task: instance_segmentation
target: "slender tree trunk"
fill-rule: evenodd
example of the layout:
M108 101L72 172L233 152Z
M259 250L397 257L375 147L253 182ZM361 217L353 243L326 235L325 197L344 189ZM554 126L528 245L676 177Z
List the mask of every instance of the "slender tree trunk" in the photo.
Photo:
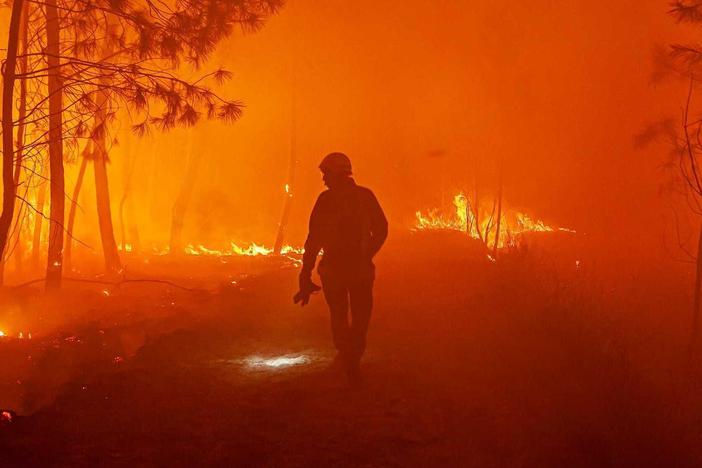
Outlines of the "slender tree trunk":
M133 182L133 178L135 167L135 162L130 145L126 149L123 160L124 164L123 191L119 206L120 234L120 238L121 248L123 252L129 250L127 246L131 246L131 251L137 251L136 248L138 245L138 232L135 233L136 229L133 223L133 212L131 200L131 194ZM127 214L130 220L129 238L131 239L128 243L127 228L125 220L125 210L129 212Z
M281 217L278 227L274 248L274 254L280 255L285 240L285 236L293 201L293 191L295 180L297 162L296 147L297 127L296 122L296 90L293 89L291 124L290 147L289 168L287 182L285 186L285 195Z
M69 212L67 231L66 246L64 258L64 263L67 271L71 271L72 267L72 255L73 237L74 225L77 209L78 200L82 187L85 174L87 167L89 154L89 150L87 147L82 157L79 171L72 196Z
M182 232L185 218L190 202L199 170L200 162L201 158L193 153L192 149L191 132L188 135L188 161L187 161L185 177L178 196L174 204L172 212L172 218L170 244L169 250L171 254L179 254L183 252Z
M17 132L14 177L15 190L18 189L22 173L25 140L27 96L27 81L23 78L20 82L20 90L18 116L18 127ZM23 261L24 247L21 241L23 219L25 212L22 208L20 199L16 197L15 202L15 234L13 242L14 248L15 271L20 272L24 265ZM28 37L29 3L23 2L20 32L20 44L22 48L22 57L19 58L19 63L20 73L24 75L27 71L28 61L27 55L28 45ZM4 277L4 265L2 273Z
M120 247L123 253L127 250L126 245L127 247L126 236L125 219L124 215L125 207L128 197L128 193L125 187L125 190L120 201L119 210L120 234Z
M14 176L16 186L21 176L24 150L26 127L27 91L27 80L23 79L20 82L19 108L17 138L16 143L16 162ZM27 71L28 63L27 50L28 52L28 36L29 4L25 3L23 7L20 36L20 42L22 46L23 55L19 60L20 73L24 75Z
M285 238L285 235L289 219L292 206L293 196L292 190L294 177L294 168L291 167L291 173L285 188L285 197L283 209L280 222L279 222L277 234L274 246L274 252L276 255L280 255L282 250Z
M108 179L106 167L107 161L107 151L105 141L105 134L97 136L94 140L95 144L94 168L98 219L102 245L106 269L109 273L116 273L120 272L122 268L114 233L111 210L110 201ZM95 117L98 118L105 118L104 114Z
M34 268L38 268L40 264L42 246L41 248L42 227L44 218L44 213L46 197L46 189L47 183L42 179L40 187L39 185L37 196L35 219L33 232L32 253L32 264ZM42 178L43 178L46 171L42 169Z
M14 248L12 254L14 261L14 269L15 273L21 273L23 270L25 265L24 261L25 247L22 241L22 233L26 212L19 203L16 203L15 210L16 215L15 218L15 233L13 237L13 244ZM4 276L4 269L3 274Z
M288 175L285 187L285 194L281 216L278 226L276 237L274 244L274 254L280 255L284 245L286 233L290 215L292 209L297 163L297 103L298 67L298 46L296 41L292 43L291 79L290 134L290 139ZM289 0L286 6L291 15L291 21L294 27L297 23L297 9L294 7L293 0Z
M493 201L493 206L487 219L486 224L484 231L484 239L486 247L488 247L489 237L490 233L492 230L495 214L497 203L497 197Z
M496 260L499 247L500 238L501 232L502 210L503 206L503 178L502 167L500 167L500 171L498 183L499 184L498 191L498 197L497 216L495 232L494 241L493 252L492 256Z
M479 240L483 242L487 245L487 239L483 239L482 233L482 229L480 223L480 208L479 195L480 197L478 186L477 175L475 179L474 192L474 200L472 204L470 204L473 210L473 216L474 220L475 232Z
M114 234L111 209L107 170L108 154L106 142L107 134L107 114L106 109L109 105L109 95L107 91L99 91L97 97L97 106L98 110L95 117L95 130L93 134L94 154L94 169L96 193L96 200L100 234L106 269L109 274L116 274L121 272L122 268L117 245ZM103 56L110 56L113 50L110 37L112 25L108 22L107 41L103 52ZM101 87L108 87L110 83L110 78L100 78Z
M65 187L63 157L63 106L62 83L60 65L60 21L57 8L56 0L46 0L47 40L47 46L49 107L49 160L50 182L50 217L46 285L47 290L54 290L60 288L62 282L65 205Z
M14 0L12 8L8 37L6 61L4 65L2 115L2 137L3 153L2 168L3 190L3 206L0 218L0 259L2 258L7 247L8 236L14 215L16 188L13 171L15 150L14 145L14 126L13 122L14 98L14 88L21 18L23 7L23 0Z
M141 248L139 232L136 220L136 215L134 207L134 199L131 195L131 189L130 194L125 203L126 218L129 225L126 229L129 242L125 243L131 245L131 252L140 252Z
M127 199L128 199L127 192L125 191L120 201L119 210L120 234L120 247L123 253L127 251L127 247L125 221L124 212Z

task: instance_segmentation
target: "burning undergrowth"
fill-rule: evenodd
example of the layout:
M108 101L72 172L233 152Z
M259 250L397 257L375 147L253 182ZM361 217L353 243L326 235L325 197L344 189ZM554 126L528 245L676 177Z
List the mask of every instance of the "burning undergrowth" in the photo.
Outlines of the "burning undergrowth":
M416 211L415 229L421 231L456 231L465 233L471 238L481 242L494 251L518 246L527 233L550 233L559 232L576 233L573 230L561 227L555 228L548 225L543 221L535 219L524 213L503 207L501 201L494 201L489 204L477 202L461 192L453 198L453 206L449 209L432 209L424 212Z

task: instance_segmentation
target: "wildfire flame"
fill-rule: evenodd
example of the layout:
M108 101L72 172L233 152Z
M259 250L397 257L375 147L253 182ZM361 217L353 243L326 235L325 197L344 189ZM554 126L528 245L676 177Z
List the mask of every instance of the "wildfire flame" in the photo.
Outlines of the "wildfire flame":
M245 248L240 246L231 241L229 249L210 249L201 244L197 245L188 245L185 249L185 253L190 255L201 256L268 256L274 253L273 249L254 243ZM280 250L282 255L296 254L301 255L304 249L294 247L287 245Z
M225 248L212 248L208 247L203 244L189 244L182 250L186 255L197 256L223 257L244 256L254 257L263 256L271 256L275 254L274 249L254 243L251 244L247 247L243 247L234 242L230 242L229 246ZM281 248L281 255L285 256L289 256L293 255L300 256L305 252L303 248L286 245ZM161 247L154 245L152 249L153 254L159 256L164 256L170 253L169 247Z
M494 246L497 224L497 216L494 212L494 206L492 213L481 213L479 209L473 205L468 197L464 193L459 193L453 199L454 211L448 216L436 209L430 210L425 213L417 210L415 229L420 230L448 230L465 232L472 238L482 241L490 247ZM497 248L502 248L515 245L518 241L519 236L528 232L548 232L561 231L574 233L575 231L564 228L554 228L539 220L535 220L523 213L509 210L504 210L500 218L500 235ZM481 215L479 220L476 218Z

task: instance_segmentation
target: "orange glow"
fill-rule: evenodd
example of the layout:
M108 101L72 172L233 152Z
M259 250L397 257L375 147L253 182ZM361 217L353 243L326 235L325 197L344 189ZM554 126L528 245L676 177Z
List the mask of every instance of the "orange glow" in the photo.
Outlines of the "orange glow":
M0 9L0 81L3 87L0 198L0 458L9 466L113 462L128 466L208 465L327 466L702 466L702 165L702 0L507 0L503 1L253 0L7 0ZM690 73L675 66L674 51L688 43Z

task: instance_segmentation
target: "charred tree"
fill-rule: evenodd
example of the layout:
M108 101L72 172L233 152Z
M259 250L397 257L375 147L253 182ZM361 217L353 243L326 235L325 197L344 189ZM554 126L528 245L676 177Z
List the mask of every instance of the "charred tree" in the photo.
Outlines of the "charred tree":
M497 207L497 217L495 227L494 243L493 247L492 254L493 259L497 259L498 252L502 225L503 191L503 174L502 163L500 163L498 182Z
M37 203L34 221L33 231L32 252L32 265L36 268L38 268L41 260L42 247L41 243L42 237L43 223L45 216L44 212L46 200L46 189L47 183L43 179L43 175L38 188L37 189Z
M93 148L92 158L94 171L98 220L102 248L107 273L113 275L119 273L122 269L117 245L114 234L107 169L108 159L107 139L108 135L108 111L111 103L109 90L113 84L108 74L103 74L99 79L98 83L96 109L93 131L91 137ZM116 34L113 22L109 18L105 25L105 34L106 38L103 42L103 57L106 61L113 54Z
M476 185L474 192L474 198L473 202L468 201L468 207L472 210L471 223L471 230L468 232L469 236L477 235L477 239L486 244L487 240L483 236L482 229L480 223L480 203L478 199L479 193Z
M109 192L109 186L107 172L107 164L108 160L105 142L105 136L97 137L94 159L94 166L97 208L99 227L105 263L106 270L112 274L120 272L122 268L114 233Z
M98 111L96 115L96 127L92 136L92 142L94 146L93 161L95 181L98 222L106 270L110 274L118 274L122 268L114 233L110 201L108 177L107 173L108 153L106 142L107 136L107 115L105 109L108 104L109 97L103 92L99 92L98 103Z
M82 189L84 178L91 152L89 144L85 149L81 158L81 162L78 174L72 196L69 211L67 230L66 246L65 250L64 261L65 268L69 271L72 269L72 254L74 239L74 225L76 216L78 200Z
M288 174L287 181L285 185L285 196L283 204L283 208L274 246L274 253L280 256L284 243L286 230L288 224L293 202L293 190L295 179L297 162L296 145L296 100L293 96L290 151Z
M133 220L133 204L131 199L134 173L135 169L135 160L130 149L125 152L123 160L124 166L123 190L119 205L120 237L121 248L123 252L130 251L139 251L139 239L138 230ZM128 215L130 220L129 236L131 241L127 242L127 230L125 218L125 210L128 211Z
M293 203L293 196L294 192L297 163L297 92L297 61L298 57L297 50L297 45L293 43L293 47L291 66L291 91L290 124L290 141L288 171L287 179L285 185L282 213L280 219L274 244L274 254L280 255L284 245L286 232ZM288 6L293 24L296 25L296 9L294 9L292 0L288 0Z
M19 187L24 159L24 151L26 131L27 95L27 81L24 79L20 81L20 88L16 145L14 179L15 191ZM21 207L21 200L16 196L15 205L15 211L16 215L15 224L15 229L16 233L14 245L15 270L19 272L24 265L23 261L24 250L21 240L22 226L24 213ZM20 75L26 74L28 69L28 55L29 4L24 2L22 10L21 28L20 35L20 42L22 49L22 54L19 60Z
M47 290L59 289L61 285L63 266L64 220L65 200L65 188L63 158L63 94L61 73L60 22L56 0L47 0L45 5L46 11L46 21L47 43L46 49L48 68L49 119L49 167L50 201L49 238L46 281Z
M0 218L0 258L2 258L7 248L9 231L14 217L16 186L13 173L15 152L14 143L14 87L16 76L17 55L20 36L21 19L23 7L23 0L14 0L11 15L7 47L7 56L3 69L3 101L2 105L3 157L2 169L3 187L3 206Z
M286 231L292 207L293 197L293 188L295 168L295 162L291 161L291 166L288 178L288 182L285 186L285 197L283 205L283 208L274 246L274 252L277 256L281 254L284 244Z

